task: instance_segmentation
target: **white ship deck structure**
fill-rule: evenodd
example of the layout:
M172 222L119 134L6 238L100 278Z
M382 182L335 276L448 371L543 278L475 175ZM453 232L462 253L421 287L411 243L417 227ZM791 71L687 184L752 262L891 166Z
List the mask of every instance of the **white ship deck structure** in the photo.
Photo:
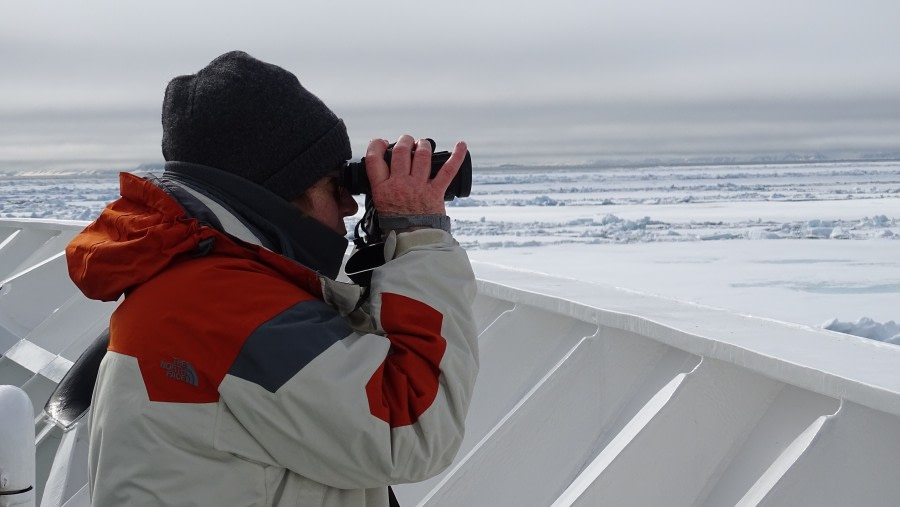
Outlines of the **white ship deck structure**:
M447 472L422 483L395 487L401 505L453 506L464 505L710 505L900 505L900 386L900 346L592 284L523 272L475 262L479 293L474 303L481 350L481 368L462 449ZM115 304L86 300L68 279L63 249L85 223L35 220L1 220L0 235L0 385L16 386L0 392L0 474L33 483L22 494L0 496L0 505L88 506L86 417L59 421L44 406L84 350L104 332ZM12 429L24 397L32 404L24 426L35 444L33 478L10 472L9 455L15 455ZM4 492L19 487L8 482Z

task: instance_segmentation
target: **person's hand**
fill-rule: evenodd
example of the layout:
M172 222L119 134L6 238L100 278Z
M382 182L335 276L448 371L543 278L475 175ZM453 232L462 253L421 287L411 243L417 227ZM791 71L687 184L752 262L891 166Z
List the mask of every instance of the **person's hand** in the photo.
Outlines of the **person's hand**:
M456 144L451 155L434 178L430 180L431 162L431 145L426 139L420 139L417 143L410 135L402 135L393 147L390 168L383 159L389 143L382 139L372 140L368 147L365 160L366 169L376 210L383 216L389 216L445 214L444 193L456 175L465 157L467 149L466 144L461 141Z

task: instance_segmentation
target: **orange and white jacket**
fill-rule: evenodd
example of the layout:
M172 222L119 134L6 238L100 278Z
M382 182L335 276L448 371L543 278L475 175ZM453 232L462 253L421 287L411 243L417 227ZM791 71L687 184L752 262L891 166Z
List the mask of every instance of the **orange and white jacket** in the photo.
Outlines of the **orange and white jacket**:
M389 237L386 263L374 271L370 293L363 299L360 287L331 280L287 258L194 219L158 182L122 173L121 195L66 248L71 278L88 297L110 301L126 295L110 320L110 346L99 371L90 420L90 485L94 505L331 506L388 506L387 485L425 480L450 465L458 449L477 371L477 346L471 310L476 285L467 256L447 232L427 229ZM225 225L235 220L221 208L215 211Z

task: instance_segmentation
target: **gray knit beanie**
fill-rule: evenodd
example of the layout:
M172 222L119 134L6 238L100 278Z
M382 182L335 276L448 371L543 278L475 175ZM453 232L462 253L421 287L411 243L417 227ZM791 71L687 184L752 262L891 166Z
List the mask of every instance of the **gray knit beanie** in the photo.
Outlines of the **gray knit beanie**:
M275 65L260 61L243 52L233 51L218 57L196 74L176 77L168 83L162 109L162 149L165 160L196 163L224 170L261 185L285 199L292 200L324 175L338 167L352 156L345 125L320 99L305 89L293 74Z

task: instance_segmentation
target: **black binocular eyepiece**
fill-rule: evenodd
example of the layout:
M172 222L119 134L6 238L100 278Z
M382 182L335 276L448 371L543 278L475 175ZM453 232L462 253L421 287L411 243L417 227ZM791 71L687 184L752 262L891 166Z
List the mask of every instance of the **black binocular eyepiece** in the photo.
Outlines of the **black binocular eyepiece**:
M365 156L358 162L350 162L345 165L342 171L343 185L353 195L371 194L371 186L366 171ZM446 190L444 197L444 201L451 201L456 197L468 197L471 191L472 179L472 164L470 154L468 150L458 172ZM430 178L434 178L450 156L450 152L446 151L432 153ZM391 144L383 157L389 166L391 161L393 144ZM434 140L428 139L434 151L435 145Z

